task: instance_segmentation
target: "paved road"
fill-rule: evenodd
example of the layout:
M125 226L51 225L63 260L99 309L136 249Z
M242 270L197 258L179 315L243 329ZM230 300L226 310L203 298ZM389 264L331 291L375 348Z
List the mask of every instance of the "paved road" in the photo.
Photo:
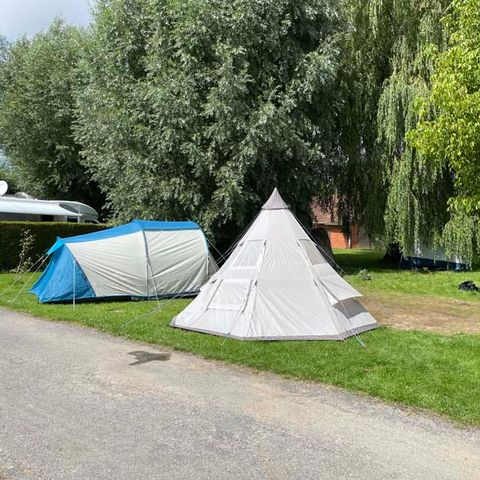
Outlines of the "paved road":
M472 429L460 429L444 420L386 405L371 399L322 386L288 380L200 359L176 352L171 353L67 324L48 322L0 310L0 479L90 480L207 479L355 479L480 480L480 431Z

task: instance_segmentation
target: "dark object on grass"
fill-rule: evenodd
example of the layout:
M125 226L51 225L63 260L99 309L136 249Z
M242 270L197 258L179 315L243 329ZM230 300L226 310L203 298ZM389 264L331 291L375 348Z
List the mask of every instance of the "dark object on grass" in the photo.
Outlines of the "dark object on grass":
M382 263L389 265L391 265L398 266L402 258L402 255L399 244L394 243L390 243L387 247L386 253L382 259Z
M475 284L473 281L470 280L468 281L463 282L458 286L459 290L468 291L476 291L476 292L480 290Z

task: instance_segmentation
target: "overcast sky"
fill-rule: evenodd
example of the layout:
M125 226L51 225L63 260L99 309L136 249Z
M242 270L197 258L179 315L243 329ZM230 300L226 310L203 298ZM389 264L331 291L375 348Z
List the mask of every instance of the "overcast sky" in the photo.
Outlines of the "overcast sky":
M68 23L83 26L88 25L90 18L90 6L95 0L0 0L0 32L10 40L14 40L19 36L23 34L30 36L38 32L46 29L51 23L55 17L61 17Z

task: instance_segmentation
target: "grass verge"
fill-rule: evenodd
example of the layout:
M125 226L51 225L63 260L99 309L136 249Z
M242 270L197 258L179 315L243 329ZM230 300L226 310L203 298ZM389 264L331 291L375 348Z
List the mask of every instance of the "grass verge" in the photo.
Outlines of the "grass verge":
M437 297L467 301L480 302L480 294L472 292L459 291L458 285L467 280L472 280L480 287L480 265L474 265L473 271L462 272L444 271L433 272L429 271L417 271L394 268L381 262L384 252L376 250L369 250L355 249L353 250L335 250L335 256L337 261L346 273L345 279L365 295L383 292L388 293ZM371 276L369 281L362 280L358 273L362 269L367 269Z
M44 305L37 303L34 296L24 290L13 303L9 302L21 287L17 286L0 299L0 306L53 320L74 322L106 332L145 342L167 346L180 351L191 352L206 358L224 361L303 380L328 383L353 391L359 391L385 400L430 410L467 424L480 425L480 335L456 335L450 336L414 331L400 331L384 328L362 334L368 349L362 349L354 338L341 342L313 341L263 342L244 342L179 330L169 327L170 319L187 305L188 300L177 300L166 303L160 312L151 312L156 306L156 302L107 302L78 304L74 310L71 305ZM10 274L0 274L0 293L10 285L14 277ZM30 285L32 279L27 277Z

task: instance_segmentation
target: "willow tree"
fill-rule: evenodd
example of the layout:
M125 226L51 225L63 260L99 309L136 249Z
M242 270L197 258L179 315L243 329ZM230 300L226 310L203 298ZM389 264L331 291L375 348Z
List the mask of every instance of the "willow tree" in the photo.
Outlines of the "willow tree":
M335 113L339 102L335 86L338 50L334 35L340 26L338 16L330 0L233 0L189 0L180 2L164 0L104 0L99 2L94 17L92 34L82 67L84 86L78 96L79 119L75 137L83 146L84 163L101 186L118 218L124 220L137 216L168 219L191 218L201 222L204 227L217 233L240 228L255 212L276 184L295 209L306 211L312 195L319 189L337 140Z
M445 19L450 35L449 48L438 56L438 61L433 79L431 92L422 103L420 108L421 120L411 135L411 141L436 170L451 169L454 183L454 191L449 203L449 220L445 227L443 242L450 252L471 261L475 251L480 252L480 78L480 46L478 41L480 34L480 2L476 0L454 0L449 16Z
M339 170L337 184L340 197L349 199L354 216L363 222L372 236L387 243L398 243L405 253L410 253L418 243L434 244L448 219L447 203L453 189L449 170L430 162L407 142L407 133L418 123L417 103L429 93L431 77L434 67L435 52L445 48L444 26L441 22L449 2L445 0L354 0L345 2L350 28L345 37L345 52L342 68L344 109L340 118L341 146L346 159L344 168Z
M393 48L393 54L391 59L392 73L385 83L379 102L377 125L378 130L377 153L381 160L389 187L385 220L386 238L391 241L398 242L404 252L410 253L421 243L435 246L445 224L448 220L447 207L448 200L452 193L452 185L450 171L445 166L431 162L408 142L407 133L415 127L418 121L418 103L429 94L435 63L435 52L444 49L446 36L441 20L444 15L449 2L442 0L430 0L422 1L404 0L394 3L395 15L403 17L400 27L400 31Z
M337 215L344 220L346 228L351 223L360 221L365 225L371 235L378 238L382 236L384 231L384 217L387 190L384 168L377 153L377 121L379 100L383 92L384 84L392 73L391 62L395 43L400 31L399 24L403 17L395 13L393 0L344 0L341 6L347 27L341 34L342 55L337 78L337 83L341 104L337 118L338 148L340 153L333 164L331 170L332 181L339 201Z

